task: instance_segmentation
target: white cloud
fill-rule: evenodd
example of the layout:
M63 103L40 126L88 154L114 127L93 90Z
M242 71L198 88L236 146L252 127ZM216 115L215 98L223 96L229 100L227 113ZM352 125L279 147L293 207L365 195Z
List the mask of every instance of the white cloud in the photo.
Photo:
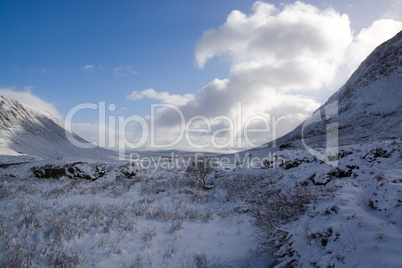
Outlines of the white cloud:
M95 67L94 65L85 65L79 69L82 71L85 72L90 72L94 71Z
M241 101L241 127L235 126L235 130L244 129L246 120L257 115L267 118L271 124L281 116L286 118L279 123L276 133L263 134L254 136L255 143L260 144L287 133L303 121L324 101L344 83L358 65L376 46L390 38L402 29L401 22L389 19L377 21L356 35L351 31L349 17L345 14L340 14L331 8L323 10L301 2L285 5L282 10L276 9L273 5L257 1L250 16L238 11L231 12L225 23L218 28L206 31L197 43L195 54L199 68L204 68L209 59L216 56L225 57L231 64L229 76L225 79L215 79L203 88L191 99L179 107L186 121L195 116L203 116L211 121L212 132L222 126L222 121L212 121L217 116L228 116L235 122L239 122L237 106ZM178 133L181 119L175 110L164 108L158 110L155 115L155 125L159 127L159 136L162 141L170 134ZM162 95L150 89L142 92L134 92L130 95L132 99L148 98L163 99ZM169 96L169 92L163 92L164 97ZM239 131L235 135L242 135ZM206 139L211 138L205 135Z
M127 95L127 98L134 101L139 100L145 97L151 99L159 100L163 103L166 103L176 105L184 105L195 98L193 94L178 95L176 94L170 94L167 92L157 92L153 89L151 88L141 91L134 91L129 95Z
M253 7L254 12L248 16L238 11L233 11L228 17L226 22L216 30L214 29L205 32L197 44L196 53L196 60L199 67L203 68L208 60L215 56L226 55L233 64L234 71L239 68L261 73L267 79L267 83L282 90L303 87L313 89L319 88L329 83L336 70L336 66L344 58L344 51L353 39L347 15L335 12L332 8L321 11L316 7L299 2L284 7L282 11L277 10L273 5L261 2L256 2Z
M275 61L292 59L299 56L319 58L323 60L335 60L342 56L342 51L352 39L348 18L345 14L341 15L332 9L321 11L315 7L301 2L285 6L282 11L277 10L273 5L261 2L256 2L253 7L254 13L248 16L238 11L232 11L223 25L216 30L214 29L205 32L197 44L196 55L198 66L202 68L208 59L216 55L227 54L235 62L240 62L254 60Z
M402 22L391 19L381 19L374 22L367 28L362 29L356 36L353 41L348 48L346 52L349 66L354 66L351 68L354 68L372 51L381 43L391 38L398 32L402 30Z
M202 69L208 60L215 56L225 56L232 64L229 76L225 79L215 79L201 90L192 101L179 107L187 121L194 116L204 116L210 119L222 115L229 116L235 122L239 122L237 104L241 103L241 126L236 126L236 129L243 129L247 120L257 115L267 118L272 127L276 119L282 117L286 118L278 125L278 129L255 137L259 144L266 142L273 138L284 135L312 113L320 105L315 99L304 96L298 92L317 90L330 84L336 74L337 67L344 59L344 52L353 39L348 17L337 13L332 9L321 11L313 6L298 2L294 4L284 6L282 11L277 10L273 5L261 2L256 2L253 7L253 13L249 15L236 11L231 12L224 24L217 29L213 29L205 32L198 42L195 53L198 66ZM178 124L179 118L174 116L175 111L167 109L160 109L157 114L157 122L162 126L170 127ZM219 128L222 122L216 122L211 124L213 129Z
M41 112L45 114L50 114L56 118L61 122L62 122L62 117L61 115L54 105L43 100L38 97L33 95L30 90L32 89L32 85L24 88L26 91L21 92L12 90L7 88L5 89L0 89L0 95L16 100L29 107L33 109Z
M117 76L123 77L121 76L137 75L138 73L138 72L134 70L128 65L122 65L113 69L113 73Z
M305 119L336 90L342 85L351 74L376 46L390 38L402 29L402 22L390 19L377 20L371 25L357 33L352 32L348 15L338 13L333 9L322 10L302 2L286 5L277 10L273 5L261 2L256 2L250 15L234 10L219 28L206 31L197 43L195 52L196 62L199 68L206 68L208 60L214 57L223 57L232 64L228 77L211 81L196 94L177 95L166 92L158 92L151 88L141 91L134 91L126 98L134 101L146 98L157 100L162 103L176 105L183 117L171 107L157 108L153 118L145 117L148 126L155 126L154 132L144 134L155 139L155 144L164 145L173 141L177 138L183 126L182 118L187 123L196 116L204 118L210 122L211 130L207 133L194 133L190 135L193 142L211 145L201 150L212 150L211 138L224 145L230 137L230 133L223 131L213 137L212 132L228 127L229 123L221 118L226 115L233 123L234 143L228 143L227 148L245 146L244 131L248 120L253 128L265 127L261 118L266 118L270 129L267 133L253 133L251 139L255 145L265 143L290 131ZM78 132L92 141L96 140L98 126L76 125ZM128 139L136 140L144 135L140 125L126 127ZM113 69L115 76L124 76L138 74L129 65L123 65ZM173 148L188 150L193 149L185 138ZM192 127L198 126L205 129L205 121L193 121ZM159 147L152 147L149 139L142 149L162 149ZM242 142L241 146L237 142L239 136Z

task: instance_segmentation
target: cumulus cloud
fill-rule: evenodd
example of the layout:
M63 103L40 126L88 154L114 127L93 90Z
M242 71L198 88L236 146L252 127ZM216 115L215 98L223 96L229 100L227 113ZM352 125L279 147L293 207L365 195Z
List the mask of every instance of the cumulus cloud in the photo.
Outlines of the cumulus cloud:
M122 76L137 75L138 73L138 72L132 69L131 66L127 65L122 65L113 69L113 73L117 76L124 77Z
M214 56L225 55L233 64L232 71L243 70L248 70L253 73L259 73L266 77L266 82L271 85L282 90L304 87L304 88L317 89L330 82L336 70L336 66L343 60L345 50L353 39L348 16L344 14L340 14L331 8L321 11L316 7L299 2L284 7L282 11L277 10L273 5L261 2L256 2L253 7L253 13L248 16L238 11L232 11L223 25L217 29L213 29L205 32L197 44L196 53L196 60L199 67L203 68L208 60Z
M215 79L207 85L191 101L179 107L185 119L189 120L196 115L211 119L224 115L233 120L236 138L243 135L246 123L259 118L266 118L270 130L254 137L255 144L260 144L287 133L315 110L320 105L315 99L304 96L298 92L305 90L317 90L330 83L335 74L337 65L344 59L344 51L353 39L347 16L339 14L332 9L321 11L313 6L298 2L284 7L282 11L277 10L273 5L257 1L253 7L253 13L249 15L236 11L230 13L225 23L217 29L207 30L198 42L195 53L198 66L202 69L210 58L217 56L226 57L232 64L229 76L225 79ZM159 109L155 119L159 125L167 128L181 123L180 119L172 109ZM222 127L222 120L211 120L212 131ZM278 118L283 118L281 123L276 124Z
M194 96L183 104L178 106L180 113L170 107L164 107L157 110L152 119L159 128L161 142L166 142L167 133L178 133L184 117L186 122L195 117L208 119L211 125L211 132L229 124L221 120L221 116L226 116L234 122L235 136L244 139L244 131L247 122L259 126L264 125L262 118L266 118L270 128L268 132L254 135L253 145L265 143L290 131L310 115L324 101L345 82L358 65L376 46L390 38L402 29L401 22L390 19L379 20L356 34L351 30L349 18L346 14L341 14L330 8L321 10L314 6L299 2L287 5L281 10L270 4L257 1L253 6L253 12L248 15L236 10L231 12L224 23L218 28L205 31L197 43L195 52L196 62L199 68L203 69L212 57L223 57L232 64L229 75L226 79L214 79ZM157 99L166 99L152 89L140 92L132 92L131 99L139 99L146 97ZM197 139L206 140L211 139L211 134L197 135ZM227 138L229 134L221 132L219 137ZM163 96L170 96L168 92L163 92ZM239 144L230 144L231 147Z
M33 109L41 112L47 115L50 114L56 118L61 122L62 120L62 116L54 105L45 101L34 95L33 95L30 90L31 90L32 86L25 87L25 91L15 91L11 89L8 88L4 89L0 89L0 95L16 100L29 107Z
M179 95L175 94L170 94L167 92L157 92L153 89L151 88L141 91L134 91L129 95L127 95L127 98L134 101L139 100L145 97L151 99L159 100L163 103L166 103L176 105L183 105L194 99L194 95L192 94Z

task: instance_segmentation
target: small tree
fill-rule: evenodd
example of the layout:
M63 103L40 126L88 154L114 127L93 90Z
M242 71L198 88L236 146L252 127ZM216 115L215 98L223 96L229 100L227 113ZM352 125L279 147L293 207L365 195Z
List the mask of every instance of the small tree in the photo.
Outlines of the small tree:
M216 170L216 164L211 161L211 159L207 157L202 158L204 159L196 159L190 162L185 171L187 175L194 178L202 183L203 188L208 190L214 188L211 186L207 186L206 184L206 180L209 175Z

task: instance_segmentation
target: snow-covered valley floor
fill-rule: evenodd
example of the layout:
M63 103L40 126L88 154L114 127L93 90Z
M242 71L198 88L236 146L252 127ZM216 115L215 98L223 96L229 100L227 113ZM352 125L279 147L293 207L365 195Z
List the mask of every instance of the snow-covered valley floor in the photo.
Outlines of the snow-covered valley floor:
M227 202L224 190L217 188L207 191L178 171L160 171L149 175L144 171L131 178L115 176L119 167L107 166L109 175L104 178L93 182L81 179L76 180L63 177L56 179L51 178L45 179L32 176L32 165L9 167L1 179L1 217L2 265L11 267L71 265L75 266L96 267L201 267L205 264L218 267L237 266L254 266L252 251L256 246L249 215L233 213L233 203Z
M128 163L70 162L66 160L40 161L2 167L0 190L1 267L63 267L67 266L90 267L266 267L272 264L282 267L296 266L305 267L402 267L402 174L401 139L394 140L340 147L338 166L330 166L316 159L304 150L276 152L281 159L286 159L286 166L242 168L242 164L215 172L207 182L215 186L210 190L205 190L195 181L185 175L182 168L169 170L131 169ZM73 172L77 177L42 178L40 172L51 166ZM253 151L253 157L264 157L264 148ZM87 179L78 178L77 169L88 175ZM93 182L89 179L101 176Z

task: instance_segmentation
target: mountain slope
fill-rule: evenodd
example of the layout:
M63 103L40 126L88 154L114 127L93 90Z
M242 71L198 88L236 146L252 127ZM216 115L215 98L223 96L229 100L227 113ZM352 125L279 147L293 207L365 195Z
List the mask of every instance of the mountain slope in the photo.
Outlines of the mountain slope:
M98 159L111 159L115 157L116 153L100 148L83 149L75 146L68 140L67 135L72 135L78 142L90 144L81 138L65 129L63 125L54 118L36 111L14 100L0 96L0 155L2 155L2 162L7 162L6 156L11 156L29 156L36 158L49 158L78 157Z
M402 117L402 31L394 37L374 50L353 74L346 84L309 118L293 131L277 140L235 156L236 167L232 169L234 174L228 189L235 196L244 197L238 211L252 211L256 236L261 246L261 253L266 254L268 260L274 260L272 266L277 267L402 267L402 251L400 246L402 239L402 163L401 159L402 135L401 123ZM250 173L257 174L254 178Z
M284 136L261 147L299 148L303 148L303 140L309 147L316 147L325 148L327 141L327 128L331 123L337 130L339 145L348 145L401 137L402 129L402 30L396 36L377 47L360 65L343 87L329 98L325 104L315 111L312 117L308 119L291 132Z

